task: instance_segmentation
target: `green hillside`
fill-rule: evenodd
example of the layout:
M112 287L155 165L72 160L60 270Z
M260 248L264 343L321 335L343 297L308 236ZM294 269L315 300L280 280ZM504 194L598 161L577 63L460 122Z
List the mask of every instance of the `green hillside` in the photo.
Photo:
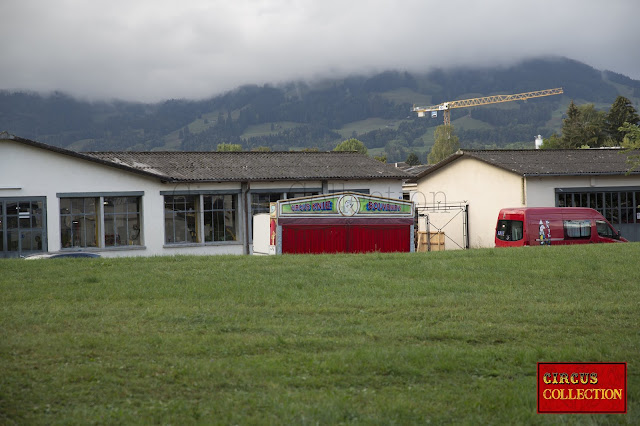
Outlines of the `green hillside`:
M437 69L418 76L396 70L368 76L353 76L314 83L293 82L279 86L243 86L224 94L200 101L170 100L156 104L142 104L122 102L87 102L74 99L61 93L44 96L32 93L0 92L0 130L46 143L75 150L215 150L219 143L241 144L246 151L260 146L276 150L308 148L331 150L342 140L355 136L376 152L385 152L391 162L404 160L408 152L427 152L433 142L433 129L442 122L442 118L419 118L410 111L413 105L426 106L452 100L563 87L564 95L452 110L452 120L463 148L503 148L518 143L533 145L533 136L539 134L546 138L560 129L563 114L572 99L579 104L592 103L598 108L607 110L618 95L626 95L636 106L640 101L640 82L612 72L603 72L569 59L533 59L509 68L483 69Z

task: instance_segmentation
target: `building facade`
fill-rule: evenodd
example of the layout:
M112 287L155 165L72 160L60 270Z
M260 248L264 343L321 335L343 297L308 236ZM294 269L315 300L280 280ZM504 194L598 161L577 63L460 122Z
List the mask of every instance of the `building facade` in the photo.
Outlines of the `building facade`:
M623 236L631 241L640 241L640 170L630 170L626 153L618 149L581 149L572 150L462 150L421 173L413 180L415 187L412 198L418 208L429 221L433 229L442 230L447 237L448 249L465 248L461 242L468 241L468 247L493 247L496 221L499 209L509 207L590 207L602 213ZM465 218L453 218L458 206ZM421 220L421 230L426 227Z
M402 198L402 182L410 176L394 167L356 153L322 152L199 152L126 152L78 153L6 134L0 135L0 257L16 257L40 252L93 251L107 257L191 254L247 254L252 252L252 218L254 214L268 212L269 202L296 197L351 191L393 198Z

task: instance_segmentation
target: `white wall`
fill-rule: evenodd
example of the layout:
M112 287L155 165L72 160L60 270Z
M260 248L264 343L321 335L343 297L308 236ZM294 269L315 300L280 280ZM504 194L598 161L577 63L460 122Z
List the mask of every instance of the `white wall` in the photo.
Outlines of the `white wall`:
M417 206L434 205L448 203L466 202L469 206L469 238L471 247L493 247L495 227L498 214L501 208L523 206L524 184L521 176L489 165L473 158L462 157L449 164L425 176L419 181L412 200ZM444 232L460 233L461 225L452 227L445 227ZM445 223L446 218L442 215L433 215L434 219ZM445 249L456 249L456 245L448 244Z
M98 250L104 257L190 254L243 254L242 241L209 245L164 247L164 199L160 191L210 189L239 189L239 183L198 185L180 184L162 184L159 179L150 178L99 164L18 143L3 140L0 144L0 197L46 197L47 213L47 229L48 251L53 252L61 250L60 231L60 209L58 193L97 193L143 191L142 204L142 234L144 248L128 249L124 247Z
M539 177L528 177L526 180L526 190L527 198L526 205L529 207L551 207L555 206L555 188L587 188L610 187L640 186L640 175L619 176L569 176Z

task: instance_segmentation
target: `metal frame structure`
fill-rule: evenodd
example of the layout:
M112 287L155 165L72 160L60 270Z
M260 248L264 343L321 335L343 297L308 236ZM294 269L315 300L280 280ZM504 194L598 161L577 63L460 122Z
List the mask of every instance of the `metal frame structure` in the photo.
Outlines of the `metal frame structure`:
M429 212L444 212L457 211L442 227L433 226L439 232L443 232L445 239L450 241L461 249L470 249L469 230L469 223L468 216L469 204L465 201L446 204L439 203L417 207L416 210L419 221L422 216L425 220L425 228L428 236L430 235L432 223L429 219ZM460 214L462 214L462 227L463 225L462 236L463 240L462 245L452 239L448 234L442 231ZM430 238L427 238L428 251L431 251L431 246Z

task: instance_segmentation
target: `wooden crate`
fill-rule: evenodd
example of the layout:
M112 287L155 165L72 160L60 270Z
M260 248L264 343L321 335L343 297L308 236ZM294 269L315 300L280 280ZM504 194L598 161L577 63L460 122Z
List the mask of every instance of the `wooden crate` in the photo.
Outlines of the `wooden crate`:
M432 232L428 233L425 231L418 231L418 245L417 252L436 251L445 251L445 236L444 232ZM430 242L430 248L428 242Z

